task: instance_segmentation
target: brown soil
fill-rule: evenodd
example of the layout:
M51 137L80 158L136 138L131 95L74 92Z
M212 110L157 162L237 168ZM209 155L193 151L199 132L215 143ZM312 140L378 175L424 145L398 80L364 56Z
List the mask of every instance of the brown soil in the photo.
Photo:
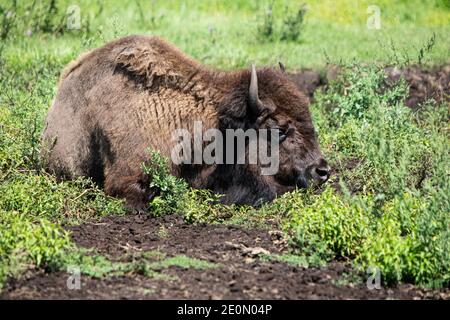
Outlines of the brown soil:
M450 102L450 65L426 69L419 66L411 66L404 69L399 69L395 67L386 68L386 72L388 83L397 82L400 78L404 78L409 85L409 94L405 102L406 105L414 110L420 107L421 104L430 99L440 102ZM330 67L327 72L322 74L318 72L309 69L305 69L289 74L289 77L296 83L298 87L310 97L312 97L316 89L324 86L331 80L336 78L340 70L335 67Z
M304 69L297 72L292 73L288 74L290 80L294 82L301 91L311 98L313 96L316 89L325 85L328 81L328 77L325 75L321 75L320 73L310 69Z
M264 249L272 253L282 253L285 246L275 232L226 225L186 224L180 216L173 215L162 218L153 218L129 215L124 217L110 216L98 221L70 228L73 240L80 246L88 248L95 248L101 253L114 258L124 257L128 253L157 249L171 257L181 254L209 261L221 265L217 268L202 270L189 268L171 267L162 271L174 278L166 280L151 278L138 274L98 279L82 275L80 290L68 290L66 283L69 274L62 272L46 273L42 271L31 270L19 279L10 279L2 293L0 299L179 299L386 299L450 299L450 289L438 291L428 290L408 285L401 285L392 289L368 290L363 280L350 284L344 280L356 274L349 265L342 262L334 262L323 268L303 268L280 262L268 262L259 258L256 253ZM160 231L162 227L167 231L164 236Z
M409 94L405 102L407 106L413 109L417 109L420 105L422 103L430 99L440 102L445 101L450 103L450 66L436 67L428 70L415 67L411 67L401 70L394 68L385 69L389 80L396 81L402 77L406 80L410 87L409 90Z

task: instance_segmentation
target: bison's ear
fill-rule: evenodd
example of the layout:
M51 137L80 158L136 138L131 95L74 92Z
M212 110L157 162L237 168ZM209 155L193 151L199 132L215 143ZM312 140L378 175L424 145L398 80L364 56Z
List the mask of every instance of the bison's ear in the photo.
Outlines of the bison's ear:
M259 116L262 112L264 109L263 105L260 99L259 100L258 89L258 83L257 74L256 70L255 65L252 64L251 69L251 76L249 90L249 107L250 109L255 115Z
M278 62L280 69L283 73L286 73L286 69L284 64L282 62Z

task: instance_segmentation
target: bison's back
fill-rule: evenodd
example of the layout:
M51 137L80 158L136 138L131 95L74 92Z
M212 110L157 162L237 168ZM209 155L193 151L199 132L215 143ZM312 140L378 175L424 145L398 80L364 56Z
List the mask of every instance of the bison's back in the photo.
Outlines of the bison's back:
M62 74L57 94L46 120L46 125L43 135L43 152L49 171L63 178L73 178L77 176L85 176L90 177L105 188L108 193L120 195L127 188L139 189L135 182L140 179L141 163L146 160L148 147L155 149L170 157L172 132L179 127L191 130L194 120L202 120L205 129L217 126L217 116L202 82L197 80L202 71L194 62L166 43L157 38L132 36L108 44L83 55L78 59L70 64Z

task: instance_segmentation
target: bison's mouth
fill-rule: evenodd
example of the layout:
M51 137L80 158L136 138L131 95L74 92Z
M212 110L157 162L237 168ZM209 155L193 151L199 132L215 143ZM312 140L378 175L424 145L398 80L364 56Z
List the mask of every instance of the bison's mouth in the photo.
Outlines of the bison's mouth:
M307 175L303 173L299 174L283 175L278 175L274 177L274 183L277 187L277 190L281 190L277 194L284 193L290 191L291 191L297 188L301 189L305 189L309 187L311 185L310 180L311 178Z
M288 176L284 175L275 176L273 182L276 187L278 195L298 189L306 189L311 188L315 189L321 186L328 180L330 168L328 166L324 169L313 167L309 167L298 174L293 174Z

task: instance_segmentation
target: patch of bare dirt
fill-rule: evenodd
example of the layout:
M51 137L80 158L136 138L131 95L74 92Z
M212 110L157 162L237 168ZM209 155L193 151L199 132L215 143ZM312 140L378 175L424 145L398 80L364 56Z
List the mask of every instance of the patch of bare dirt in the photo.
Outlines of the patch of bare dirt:
M385 68L388 83L393 83L397 81L401 78L405 79L409 86L409 93L405 103L409 107L415 110L423 103L431 99L437 102L450 102L450 65L446 65L430 68L425 68L418 66L412 66L402 69L395 67ZM290 79L296 84L302 92L306 93L309 97L313 97L315 90L326 85L331 80L337 77L339 70L335 67L330 67L326 72L322 73L308 69L301 70L289 74Z
M70 228L73 240L81 247L94 248L101 253L117 258L131 252L157 249L171 257L181 254L219 264L217 268L200 270L171 267L164 271L173 277L170 281L146 277L142 275L130 275L100 279L82 276L80 290L68 290L66 283L69 275L65 272L47 273L43 271L30 271L18 280L10 279L0 296L1 299L425 299L449 299L450 293L448 289L437 291L423 289L409 285L401 285L392 289L369 290L365 283L350 283L343 281L350 275L355 274L351 267L341 262L334 262L323 268L303 268L280 262L272 262L264 261L256 256L257 252L283 253L283 246L272 232L227 225L211 225L205 224L193 225L185 223L181 217L174 215L158 218L131 215L122 217L110 216L98 221Z
M288 74L289 79L295 83L299 89L309 97L312 98L316 89L325 85L328 81L327 75L322 75L318 72L310 69L303 69L296 72Z
M395 68L390 68L386 69L388 80L393 81L397 81L401 78L404 78L409 85L409 94L405 102L407 106L413 109L417 109L418 106L431 98L437 102L444 102L442 101L450 102L450 65L448 66L436 67L429 69L423 69L416 66L412 66L402 70Z

